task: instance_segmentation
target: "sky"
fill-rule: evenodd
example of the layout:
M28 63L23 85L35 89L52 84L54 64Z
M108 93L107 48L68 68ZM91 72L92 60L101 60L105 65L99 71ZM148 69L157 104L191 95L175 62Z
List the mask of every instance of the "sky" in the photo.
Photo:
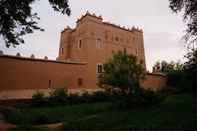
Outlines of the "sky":
M87 11L91 13L95 13L97 16L102 15L104 21L112 23L130 28L134 26L142 28L144 32L144 41L146 61L147 70L151 71L152 67L156 62L160 60L173 61L183 60L184 55L186 52L186 47L181 39L184 34L184 32L186 25L183 23L181 15L173 14L169 8L169 0L69 0L70 5L72 13L70 17L69 17L58 12L53 11L47 0L37 0L32 7L34 12L36 11L41 19L38 22L41 27L46 30L43 32L35 31L35 33L24 36L25 44L20 45L15 48L12 47L6 48L2 37L0 37L0 50L2 50L4 54L14 55L18 52L23 56L30 57L31 54L33 54L38 58L44 58L44 56L48 56L49 59L54 59L58 56L58 52L60 39L60 33L66 26L70 26L74 28L76 25L76 20Z

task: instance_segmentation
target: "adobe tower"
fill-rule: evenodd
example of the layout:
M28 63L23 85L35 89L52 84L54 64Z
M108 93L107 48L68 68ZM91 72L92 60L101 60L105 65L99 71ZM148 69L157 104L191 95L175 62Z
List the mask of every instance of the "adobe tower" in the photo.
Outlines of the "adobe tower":
M143 31L136 28L128 29L106 22L104 22L102 17L91 14L87 12L84 16L77 20L77 24L75 30L68 27L62 31L61 36L59 52L58 60L64 61L68 61L87 62L87 70L88 82L90 85L90 87L96 87L96 83L98 74L102 72L102 66L111 56L112 58L112 53L117 51L126 49L127 53L134 55L138 58L138 60L142 62L144 68L146 69L143 36Z

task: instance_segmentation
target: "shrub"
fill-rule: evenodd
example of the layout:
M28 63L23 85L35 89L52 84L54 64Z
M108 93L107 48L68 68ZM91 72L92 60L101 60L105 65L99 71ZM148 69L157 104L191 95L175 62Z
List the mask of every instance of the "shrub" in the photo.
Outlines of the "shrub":
M45 97L43 92L39 91L35 92L32 96L32 100L37 101L43 101Z
M80 99L82 103L88 103L93 102L92 96L93 95L88 92L89 91L84 91L80 96Z
M167 96L161 91L159 91L155 92L157 91L146 90L142 90L141 95L140 94L141 100L140 101L143 105L148 106L150 106L158 104L163 100L165 100L163 99Z
M50 99L55 102L62 103L63 103L67 102L68 94L68 90L64 88L58 88L54 90L50 95Z
M156 92L154 91L149 90L145 90L141 88L137 88L134 93L125 95L126 94L116 94L118 93L113 94L113 101L115 108L122 109L133 108L137 108L153 106L159 104L166 96L166 94L161 91Z
M71 93L70 95L69 93L68 100L69 104L74 105L72 104L77 104L81 103L80 97L78 93Z
M109 101L110 99L110 94L108 92L100 91L95 91L97 92L93 92L92 97L93 101L98 102Z
M45 97L43 92L39 91L35 92L32 96L32 106L44 106L44 104L45 104L47 99Z

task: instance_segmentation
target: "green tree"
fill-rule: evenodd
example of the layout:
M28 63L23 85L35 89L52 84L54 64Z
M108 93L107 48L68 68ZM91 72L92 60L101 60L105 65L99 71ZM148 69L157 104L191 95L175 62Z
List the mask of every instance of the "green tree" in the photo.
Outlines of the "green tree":
M197 88L197 80L196 82L197 74L197 49L192 49L191 52L189 52L186 56L187 59L188 57L188 61L184 64L184 70L186 74L188 80L190 84L187 86L191 86L193 90L194 88L195 92L194 90L195 93L197 91L196 86Z
M139 87L139 81L144 78L145 72L144 68L143 68L141 63L139 62L135 56L129 55L127 54L126 50L122 51L118 51L118 52L113 54L112 58L107 61L108 62L104 64L104 72L101 74L100 79L100 86L105 88L110 86L113 89L117 89L121 90L121 92L130 94L131 93L135 91L135 89Z
M5 42L7 47L10 47L12 44L13 48L22 43L24 43L24 41L22 37L23 36L29 33L33 33L35 29L36 30L44 31L40 26L39 28L37 21L41 18L39 18L37 13L35 12L34 14L32 11L32 4L38 1L39 0L0 0L0 36L2 36ZM49 3L55 11L58 11L64 14L70 15L70 11L71 12L68 4L68 0L49 0Z
M178 13L183 11L183 19L185 23L186 21L187 25L186 33L185 37L186 41L188 41L190 43L196 44L197 38L197 0L169 0L170 4L171 5L169 5L172 11L176 13Z
M182 71L183 69L183 65L180 61L176 62L172 61L171 62L167 62L164 60L163 59L160 63L159 61L157 62L156 63L153 67L153 72L169 73L171 72L178 71Z

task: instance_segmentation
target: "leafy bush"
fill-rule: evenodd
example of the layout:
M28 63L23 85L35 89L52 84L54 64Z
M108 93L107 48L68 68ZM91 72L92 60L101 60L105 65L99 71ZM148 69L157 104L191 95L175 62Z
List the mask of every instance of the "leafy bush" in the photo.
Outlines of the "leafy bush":
M110 94L108 92L100 91L95 91L97 92L93 92L92 97L93 101L98 102L109 101L110 99ZM111 94L111 96L112 96L112 95Z
M77 104L81 103L80 97L78 93L71 93L70 95L69 93L68 100L69 104L74 105L72 104Z
M51 91L50 98L53 102L62 103L66 103L67 102L68 94L68 90L64 88L59 88L55 89L52 93Z
M32 95L32 99L38 101L42 101L44 98L44 93L39 91L38 91Z
M38 103L42 103L45 99L44 93L40 91L35 92L32 96L32 101L36 103L37 102Z
M84 92L80 94L75 94L77 93L73 94L69 94L68 98L68 102L71 104L87 103L92 103L99 102L110 101L111 99L110 94L108 92L100 91L92 92L90 93L86 91L84 91Z
M45 97L44 92L38 91L36 92L32 95L32 102L31 106L36 107L34 106L38 107L36 106L42 107L46 105L47 104L47 100L49 100Z
M121 94L117 94L117 93L113 95L113 101L115 108L122 109L133 108L137 108L153 106L158 104L164 100L167 95L163 92L161 91L157 91L157 92L149 90L145 90L141 88L137 88L133 94L132 95L128 94L129 95Z
M163 99L167 96L161 91L157 91L157 92L149 90L142 90L141 96L140 96L142 101L140 101L143 105L147 106L151 106L157 104L158 104L163 100L165 100Z

